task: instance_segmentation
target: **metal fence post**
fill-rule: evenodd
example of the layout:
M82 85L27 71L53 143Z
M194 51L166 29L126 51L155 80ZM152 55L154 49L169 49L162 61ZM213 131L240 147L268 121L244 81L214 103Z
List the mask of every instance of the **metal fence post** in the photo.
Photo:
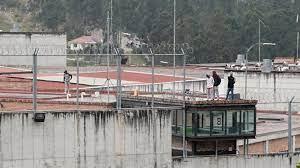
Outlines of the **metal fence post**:
M291 158L293 153L292 146L292 111L291 107L292 108L291 106L293 101L295 97L295 95L288 103L288 147L289 157Z
M78 50L76 57L76 109L78 113L79 111L79 52Z
M36 113L37 107L37 56L39 49L35 49L34 51L33 58L33 65L32 69L33 73L33 89L32 87L33 91L33 112Z
M121 86L122 88L121 84L122 86L121 81L121 54L120 54L118 49L116 48L115 47L115 51L117 55L117 98L116 103L117 101L117 109L119 113L121 109L121 97L122 90Z
M244 99L247 99L247 86L248 72L248 50L246 53L245 68L246 66L245 73L245 84L244 87L245 85L244 92Z
M151 92L152 98L151 101L151 106L153 111L154 105L154 63L155 59L154 61L155 57L154 59L154 54L151 48L148 50L150 50L151 58L151 62L152 62L151 66L152 72L152 77Z

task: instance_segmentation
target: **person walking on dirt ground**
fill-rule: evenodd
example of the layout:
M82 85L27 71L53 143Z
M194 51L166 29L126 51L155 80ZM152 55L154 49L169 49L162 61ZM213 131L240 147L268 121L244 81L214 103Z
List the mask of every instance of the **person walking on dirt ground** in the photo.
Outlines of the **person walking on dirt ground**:
M64 92L65 94L69 94L69 88L70 82L72 78L72 75L71 74L66 71L68 70L65 70L64 73L64 78L63 76L64 84L65 88L64 86Z
M212 72L213 76L212 74L214 81L213 94L213 98L219 100L219 95L218 86L219 86L221 82L221 78L220 77L216 72L217 71L214 71Z
M228 87L226 97L226 101L228 98L230 92L231 94L231 100L233 100L234 96L234 90L235 78L233 77L233 73L231 72L229 77L228 78Z

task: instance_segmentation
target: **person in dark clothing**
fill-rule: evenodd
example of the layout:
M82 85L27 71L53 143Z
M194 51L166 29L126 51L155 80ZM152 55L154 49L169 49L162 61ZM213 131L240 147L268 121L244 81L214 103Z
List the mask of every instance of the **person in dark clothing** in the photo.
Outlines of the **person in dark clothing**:
M229 93L231 93L231 100L233 100L234 90L235 78L233 77L233 73L230 73L230 76L228 78L228 87L227 91L226 100L228 99Z
M65 70L64 73L63 80L65 84L65 92L63 93L68 94L69 94L69 88L70 82L72 79L72 75L71 74L66 71L68 70Z
M218 101L219 98L219 94L218 87L219 86L221 82L221 78L220 77L216 72L216 71L211 72L214 74L212 75L214 80L213 95L214 100L216 97Z

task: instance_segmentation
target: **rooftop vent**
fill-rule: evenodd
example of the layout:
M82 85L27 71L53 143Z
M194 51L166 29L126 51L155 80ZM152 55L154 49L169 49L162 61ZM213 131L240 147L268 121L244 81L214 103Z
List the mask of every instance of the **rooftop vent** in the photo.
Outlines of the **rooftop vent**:
M237 57L236 64L241 65L243 63L245 63L245 55L243 54L238 54Z
M263 73L270 73L272 70L273 66L272 65L272 61L269 59L263 59L263 64L262 69L261 69Z

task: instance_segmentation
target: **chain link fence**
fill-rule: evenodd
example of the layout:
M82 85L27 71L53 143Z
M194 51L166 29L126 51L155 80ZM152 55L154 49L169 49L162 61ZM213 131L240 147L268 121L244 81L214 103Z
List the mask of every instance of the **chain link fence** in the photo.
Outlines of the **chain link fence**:
M130 51L113 48L108 49L102 46L89 46L82 50L61 49L59 44L55 49L46 46L38 48L37 57L37 79L36 83L37 95L37 108L41 110L49 108L58 110L68 105L67 109L89 108L89 104L93 108L99 108L99 105L107 107L107 103L113 103L121 100L122 94L132 94L136 91L140 93L152 94L159 93L166 98L171 98L173 94L182 100L182 93L186 90L194 94L201 94L205 92L205 81L197 78L186 78L185 69L185 60L184 59L187 55L186 51L191 54L194 50L186 44L176 45L176 53L171 53L172 45L162 44L164 45L143 45ZM18 48L4 48L0 49L1 64L0 75L0 88L3 94L0 98L4 105L3 110L30 110L31 102L34 97L33 93L34 81L33 82L34 75L33 54L34 48L30 47L25 50ZM69 85L69 94L64 94L65 86L63 79L63 74L65 70L72 75L72 79ZM18 108L11 108L20 102L26 103L25 108L23 105ZM56 103L60 104L58 106L52 105ZM184 86L184 79L186 83ZM10 101L14 102L12 105Z

